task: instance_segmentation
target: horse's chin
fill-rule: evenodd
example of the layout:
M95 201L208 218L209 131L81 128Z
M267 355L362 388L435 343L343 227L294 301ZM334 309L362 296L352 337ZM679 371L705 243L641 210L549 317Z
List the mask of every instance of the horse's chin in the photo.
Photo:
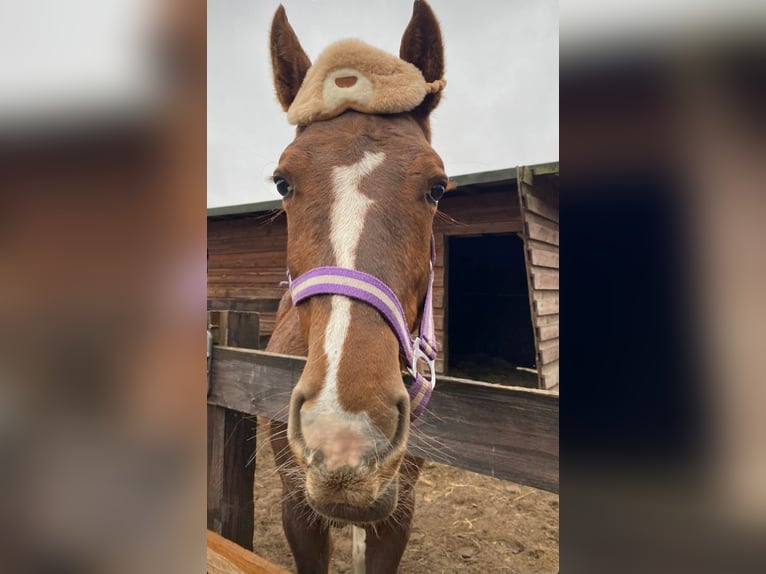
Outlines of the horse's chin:
M387 486L383 493L369 506L361 507L348 504L336 503L324 504L313 499L307 494L306 499L310 507L317 513L329 521L338 525L353 524L360 525L374 523L384 520L390 516L396 508L398 491L398 479L394 478Z

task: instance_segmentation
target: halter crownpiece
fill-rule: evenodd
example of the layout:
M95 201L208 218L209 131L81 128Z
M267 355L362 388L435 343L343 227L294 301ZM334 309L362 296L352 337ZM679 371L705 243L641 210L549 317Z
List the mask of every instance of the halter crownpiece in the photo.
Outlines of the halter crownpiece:
M314 122L333 118L350 109L364 113L379 114L390 114L411 111L421 104L427 94L441 91L446 85L444 78L428 83L418 68L412 64L359 40L347 39L334 43L323 52L309 69L287 113L288 122L294 125L305 126Z
M381 280L367 273L342 267L317 267L292 280L288 270L288 283L294 305L312 296L329 294L346 296L363 302L375 308L387 322L398 339L401 355L405 362L409 381L406 385L411 405L410 416L413 420L421 415L430 399L435 383L435 361L438 349L435 334L432 297L434 276L433 265L435 258L435 246L432 238L429 281L422 314L419 335L413 339L410 333L406 317L400 302L392 290ZM425 378L417 369L419 360L425 360L429 369L429 379Z

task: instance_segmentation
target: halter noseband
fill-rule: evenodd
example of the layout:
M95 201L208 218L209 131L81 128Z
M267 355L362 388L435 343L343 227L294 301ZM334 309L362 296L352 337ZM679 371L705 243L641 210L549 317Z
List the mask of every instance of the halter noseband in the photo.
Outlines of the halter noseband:
M326 294L341 295L364 302L376 309L383 317L392 329L398 340L401 354L407 366L409 384L406 384L411 403L410 419L413 420L421 415L424 411L435 385L435 361L438 349L435 335L432 298L434 275L435 245L432 237L429 279L418 337L412 338L402 305L392 290L381 280L369 274L348 268L327 266L314 268L295 279L291 278L288 270L288 283L294 305L315 295ZM429 379L424 378L417 368L420 359L427 363L429 370Z

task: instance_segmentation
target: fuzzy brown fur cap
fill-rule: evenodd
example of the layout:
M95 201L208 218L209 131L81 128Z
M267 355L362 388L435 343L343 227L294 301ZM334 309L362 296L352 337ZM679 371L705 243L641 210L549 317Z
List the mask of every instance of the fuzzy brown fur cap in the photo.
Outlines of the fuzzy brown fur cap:
M334 43L322 53L308 71L294 100L288 109L287 118L290 124L304 126L316 121L330 119L350 109L365 113L387 114L411 111L421 103L427 94L440 91L447 84L443 79L428 83L417 67L395 56L355 39L349 39Z

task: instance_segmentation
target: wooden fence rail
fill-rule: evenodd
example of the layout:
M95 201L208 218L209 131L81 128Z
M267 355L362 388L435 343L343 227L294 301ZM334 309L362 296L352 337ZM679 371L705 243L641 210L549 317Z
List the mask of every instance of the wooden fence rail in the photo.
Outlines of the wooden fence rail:
M559 428L558 393L542 390L503 386L438 376L437 385L426 413L413 424L410 441L410 452L424 458L558 493L558 434ZM213 352L211 393L207 403L240 412L285 421L290 393L301 374L306 359L252 350L227 347L215 347Z

